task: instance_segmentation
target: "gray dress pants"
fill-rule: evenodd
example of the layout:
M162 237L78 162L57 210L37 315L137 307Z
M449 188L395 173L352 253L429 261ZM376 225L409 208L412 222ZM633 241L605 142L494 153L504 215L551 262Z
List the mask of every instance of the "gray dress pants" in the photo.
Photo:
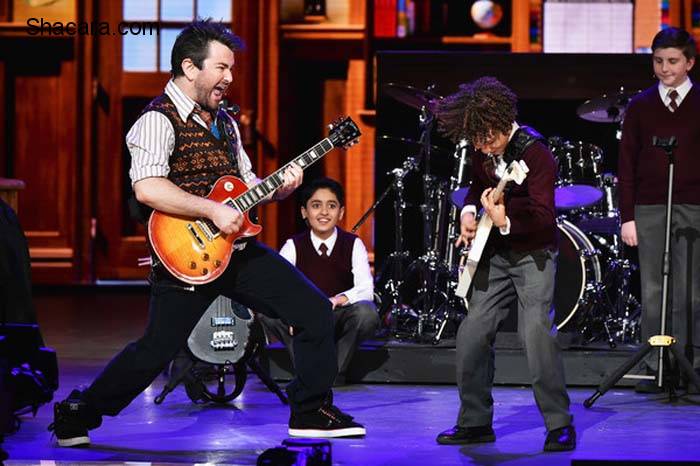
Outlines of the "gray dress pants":
M686 352L686 343L691 342L686 355L696 370L700 368L700 205L675 204L672 210L671 239L670 245L671 259L671 272L669 286L669 301L667 313L667 334L673 335L677 340L677 347L682 352ZM666 205L636 205L635 210L635 220L638 242L643 313L641 321L642 341L647 341L650 336L659 334L660 328L662 281L662 267L665 229ZM656 370L658 362L658 355L656 351L652 351L645 360L649 369Z
M338 374L344 376L355 352L362 341L372 338L378 330L380 322L375 303L367 301L360 301L350 305L337 308L333 310L338 367ZM275 336L277 340L283 342L287 348L293 361L293 338L289 333L289 326L280 319L275 319L263 315L259 315L261 322L268 332Z
M548 431L572 424L572 416L569 411L570 402L566 389L560 348L556 340L556 328L553 324L552 302L554 290L557 252L538 250L526 254L510 252L485 254L478 267L470 294L468 314L459 327L457 338L457 381L461 403L457 424L461 427L470 427L491 425L493 421L493 408L492 387L494 375L494 341L499 326L506 318L512 303L517 299L518 317L518 330L524 345L536 403L543 417Z

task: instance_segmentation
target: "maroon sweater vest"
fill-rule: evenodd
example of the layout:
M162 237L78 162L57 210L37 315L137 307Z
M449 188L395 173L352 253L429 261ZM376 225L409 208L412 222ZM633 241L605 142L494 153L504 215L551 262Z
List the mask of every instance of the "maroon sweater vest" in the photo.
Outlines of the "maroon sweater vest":
M240 176L238 170L229 154L225 141L217 139L212 133L193 120L191 115L185 123L180 117L175 106L167 94L155 98L142 112L156 111L165 115L173 125L175 136L174 150L169 159L170 171L167 178L186 192L204 197L209 193L214 184L221 176L228 175Z
M556 172L556 163L552 154L544 144L538 141L529 146L522 154L521 158L529 168L529 173L521 186L511 182L506 189L505 198L506 214L511 223L510 235L502 235L495 226L489 237L488 244L499 250L509 250L524 252L542 249L555 249L559 246L554 201L554 187ZM481 208L480 197L487 187L496 187L498 180L487 174L484 165L488 157L480 151L473 151L472 156L472 183L463 205L477 205L477 210Z
M354 279L352 271L352 253L356 236L337 227L337 238L330 256L322 257L315 249L308 230L293 237L296 253L296 267L329 297L334 296L350 289L354 286Z
M674 181L673 204L700 204L700 89L694 83L676 111L672 112L664 105L656 85L635 96L628 106L625 117L621 142L618 171L619 185L619 204L622 222L634 220L634 205L667 204L668 173L669 159L663 150L652 146L652 136L662 137L677 136L677 146L674 152Z

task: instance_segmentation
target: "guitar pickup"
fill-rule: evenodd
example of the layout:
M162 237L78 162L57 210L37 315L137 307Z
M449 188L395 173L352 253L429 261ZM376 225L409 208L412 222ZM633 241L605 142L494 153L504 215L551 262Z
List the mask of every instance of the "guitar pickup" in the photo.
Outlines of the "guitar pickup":
M216 317L212 317L211 320L211 326L213 327L224 326L235 326L235 320L233 317L229 316L220 316Z
M205 248L205 244L201 237L200 237L195 229L192 225L192 224L187 223L187 228L190 233L197 242L199 244L200 248L204 249Z
M211 242L215 237L216 235L210 230L208 226L204 221L200 220L196 220L195 223L204 234L207 238L207 240Z

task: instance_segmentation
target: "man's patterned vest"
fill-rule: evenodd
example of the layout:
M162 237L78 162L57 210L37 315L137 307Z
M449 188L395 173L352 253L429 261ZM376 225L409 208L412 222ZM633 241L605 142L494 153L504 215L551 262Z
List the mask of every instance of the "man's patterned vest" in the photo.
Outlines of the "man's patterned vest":
M174 150L169 159L170 171L167 178L186 192L203 197L207 195L215 183L221 176L228 175L240 176L235 162L237 154L229 155L225 139L220 140L193 119L191 114L187 121L183 122L179 115L175 106L166 94L155 98L142 112L156 111L165 115L173 125L175 136Z

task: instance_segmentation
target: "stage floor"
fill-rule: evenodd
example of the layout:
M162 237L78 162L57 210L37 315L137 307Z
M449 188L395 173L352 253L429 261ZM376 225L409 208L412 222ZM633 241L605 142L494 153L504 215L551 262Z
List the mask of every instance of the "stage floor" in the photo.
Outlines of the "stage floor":
M496 443L470 446L440 446L435 443L436 434L454 424L458 407L457 391L453 384L377 384L353 385L336 390L336 403L367 426L368 435L361 439L332 440L333 464L340 465L450 465L456 464L511 465L571 464L573 460L700 461L699 431L700 396L684 397L672 405L661 395L638 395L629 388L615 388L598 400L592 409L586 410L581 403L593 393L593 388L569 388L580 446L573 452L543 454L545 430L529 387L497 386L494 391ZM4 447L11 455L6 464L122 464L133 462L193 464L197 463L253 465L262 451L280 444L287 436L288 409L251 374L242 395L227 405L194 405L180 386L159 407L152 402L167 380L162 376L117 418L105 418L103 426L91 433L92 447L80 449L56 448L46 428L52 419L52 407L48 405L41 407L36 418L25 415L19 432L5 439ZM110 357L128 342L140 336L146 319L147 290L143 288L104 289L84 288L35 292L39 323L47 345L56 349L60 366L60 387L55 396L56 401L65 398L73 387L89 384Z
M572 459L684 461L700 460L700 451L697 421L700 417L700 396L688 396L671 405L662 395L649 396L636 394L629 388L614 389L598 400L592 409L585 409L581 403L592 393L591 389L576 388L569 390L580 444L574 452L544 454L541 449L546 434L529 387L496 387L494 391L496 443L470 446L441 446L434 443L436 434L454 423L458 405L457 389L450 385L365 384L336 389L336 403L366 425L368 434L362 439L332 440L333 465L451 465L455 464L510 465L571 464ZM69 449L55 447L46 428L51 421L51 406L43 406L35 419L25 415L19 432L5 440L5 448L11 455L6 464L69 464L78 463L123 464L129 462L170 463L204 463L253 465L261 451L280 444L287 436L288 409L252 375L242 394L228 405L194 405L180 386L159 407L152 402L167 379L161 377L117 418L105 418L103 426L91 433L92 444L89 448ZM74 385L88 384L100 367L96 361L63 360L61 364L61 387L55 397L62 400Z

